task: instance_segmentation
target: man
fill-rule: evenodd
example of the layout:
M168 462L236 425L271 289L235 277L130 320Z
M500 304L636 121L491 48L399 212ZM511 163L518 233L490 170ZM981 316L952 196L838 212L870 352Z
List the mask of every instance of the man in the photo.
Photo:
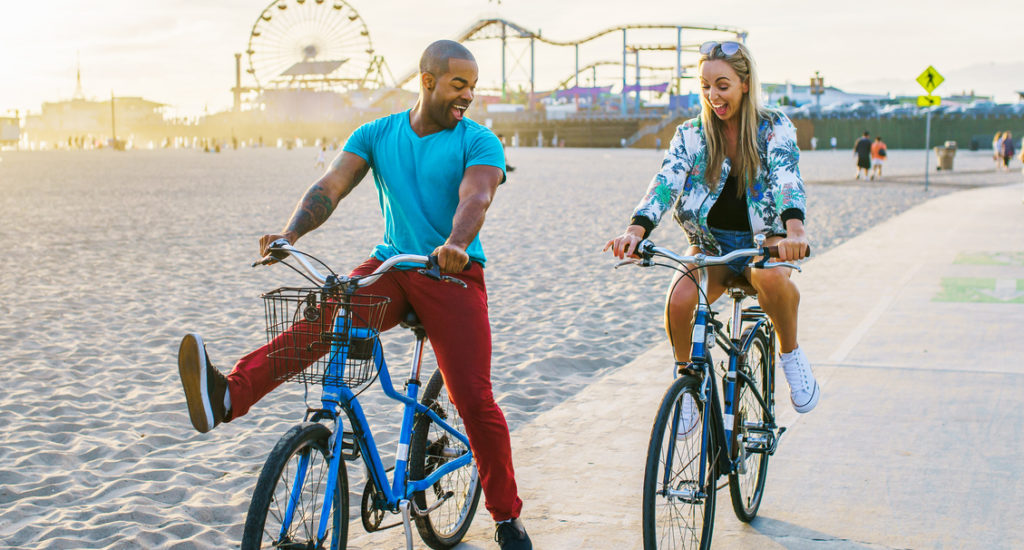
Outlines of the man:
M385 237L373 252L373 256L353 271L353 275L371 273L382 261L397 254L436 255L442 271L456 274L469 288L437 281L415 271L401 271L381 277L368 291L391 298L382 329L394 327L411 310L415 311L428 335L453 402L457 403L478 465L486 506L497 523L495 538L503 550L533 548L519 517L522 506L514 477L509 432L503 413L494 400L490 380L491 339L483 272L486 259L478 237L486 211L504 177L505 162L501 144L491 131L463 116L474 96L479 70L472 54L457 41L436 41L425 50L420 61L420 96L413 109L369 122L355 131L325 174L308 189L283 232L260 237L260 250L265 255L273 241L283 238L292 243L327 220L339 202L372 170L385 221ZM226 378L208 362L200 336L188 334L179 349L179 369L193 426L202 433L241 415L277 385L271 375L265 346L241 358Z
M869 138L869 132L865 131L860 139L857 140L854 147L854 153L857 158L857 170L856 179L860 179L862 174L866 179L869 175L869 171L871 167L871 142Z

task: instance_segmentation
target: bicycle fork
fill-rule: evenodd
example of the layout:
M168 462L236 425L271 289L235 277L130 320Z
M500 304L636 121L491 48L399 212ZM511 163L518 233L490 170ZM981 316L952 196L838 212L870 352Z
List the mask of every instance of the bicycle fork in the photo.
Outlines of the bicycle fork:
M714 459L711 455L719 449L712 444L711 430L715 429L717 434L721 434L720 417L716 423L712 418L718 416L710 412L720 410L713 381L713 371L709 352L715 341L715 327L709 322L710 311L706 304L700 303L697 308L691 342L691 366L699 365L701 384L697 398L702 402L702 420L698 477L695 484L677 487L671 487L671 467L666 467L661 482L665 496L692 504L701 504L710 492L714 490L715 479L708 479L707 462ZM675 406L672 416L671 433L677 433L681 408L684 404L681 399ZM667 460L671 463L675 454L676 438L672 437L668 441ZM701 283L706 284L702 277Z

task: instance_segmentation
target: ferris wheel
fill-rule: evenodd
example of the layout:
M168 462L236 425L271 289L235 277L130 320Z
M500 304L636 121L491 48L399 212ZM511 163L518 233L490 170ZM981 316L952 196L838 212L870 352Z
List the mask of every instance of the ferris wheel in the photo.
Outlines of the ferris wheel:
M259 88L310 88L342 90L362 86L373 67L374 53L367 26L356 10L342 0L274 0L262 12L253 25L246 51L249 63L248 73L252 75Z

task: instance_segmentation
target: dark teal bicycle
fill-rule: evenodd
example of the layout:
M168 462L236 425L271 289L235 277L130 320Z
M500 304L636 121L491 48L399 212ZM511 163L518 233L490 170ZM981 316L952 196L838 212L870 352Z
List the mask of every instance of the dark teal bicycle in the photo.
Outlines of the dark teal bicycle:
M786 428L777 425L774 400L776 340L772 322L759 306L743 307L744 299L757 295L752 286L736 283L727 291L732 300L732 316L728 325L718 321L707 300L707 278L701 270L712 265L723 265L740 258L762 258L750 264L756 268L786 267L800 270L795 264L766 261L778 255L775 247L762 247L764 236L756 236L757 248L739 249L719 257L706 255L682 256L644 240L637 246L637 259L624 260L617 265L664 266L683 273L700 288L691 341L691 361L677 364L677 376L661 402L650 437L643 490L643 538L645 550L711 547L717 489L729 485L734 512L741 521L748 522L756 517L763 495L769 460ZM710 352L718 345L726 352L726 358L716 367ZM729 477L720 487L721 476Z

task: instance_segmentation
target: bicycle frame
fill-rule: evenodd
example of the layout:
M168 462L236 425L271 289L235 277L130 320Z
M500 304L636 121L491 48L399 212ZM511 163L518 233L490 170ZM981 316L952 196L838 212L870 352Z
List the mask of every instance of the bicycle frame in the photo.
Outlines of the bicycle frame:
M425 490L445 476L455 470L469 465L472 459L468 438L441 419L437 413L418 402L418 394L421 386L420 375L423 347L426 337L422 330L418 330L413 351L412 370L404 395L395 390L379 339L373 351L373 360L378 371L378 381L387 398L404 403L403 416L392 483L388 482L387 473L365 415L355 393L347 386L325 383L321 399L322 408L313 411L312 421L328 419L336 423L331 438L331 454L323 505L317 531L318 541L324 541L330 519L340 462L344 457L345 434L341 429L342 420L338 410L344 411L350 422L354 441L362 455L371 481L386 499L388 511L398 512L403 502L409 502L414 494ZM422 480L408 480L407 475L408 453L416 413L426 414L431 420L466 446L467 452L445 463ZM299 491L305 478L308 456L303 456L296 474L292 495L286 509L280 536L284 536L289 529ZM339 346L332 350L325 379L340 380L346 362L347 346ZM365 337L369 335L368 329L355 327L349 329L354 337ZM339 332L345 329L343 316L339 316L334 329Z
M725 334L720 323L714 321L710 307L706 300L707 288L707 275L701 272L699 279L700 290L691 341L691 359L689 365L680 367L679 374L688 374L685 370L696 370L702 380L700 398L705 404L702 433L698 487L707 487L706 471L707 461L713 451L719 451L717 477L732 472L739 461L734 460L733 442L736 384L746 384L762 409L769 417L769 424L754 429L770 431L776 427L774 409L757 390L756 384L740 368L758 330L764 325L771 326L767 315L759 310L744 310L741 305L746 296L741 290L731 291L733 303L731 334ZM729 357L723 388L724 408L718 394L711 353L716 341L725 349ZM774 369L770 367L765 395L770 395L774 390ZM674 434L678 429L679 407L677 403L671 427ZM671 468L666 468L662 486L668 487ZM674 456L675 438L669 441L668 457ZM769 329L769 350L774 349L774 331ZM714 431L718 444L712 449L709 429ZM702 498L707 495L689 495L690 498ZM774 357L770 357L769 364L774 367ZM770 445L770 453L774 453L774 445ZM742 337L746 326L746 338Z

